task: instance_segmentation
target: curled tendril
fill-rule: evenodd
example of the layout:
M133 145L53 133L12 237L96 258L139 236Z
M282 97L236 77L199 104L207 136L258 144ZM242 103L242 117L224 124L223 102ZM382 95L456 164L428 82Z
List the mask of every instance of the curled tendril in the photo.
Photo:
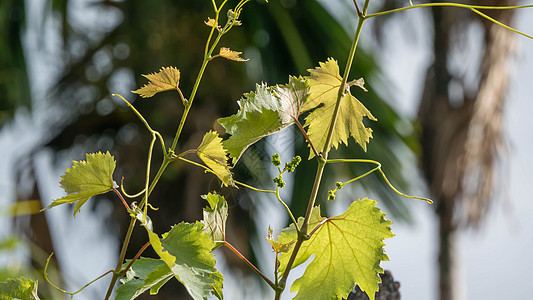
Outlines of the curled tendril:
M43 273L45 279L53 288L62 293L70 295L70 299L72 299L74 295L80 292L93 283L110 273L113 273L113 270L110 270L101 275L93 280L86 284L78 290L74 292L69 292L58 287L51 282L48 277L48 273L47 270L51 259L54 253L51 253L46 262Z
M145 191L145 189L141 190L139 193L132 195L129 194L125 191L123 181L124 181L124 177L122 177L121 180L121 186L120 184L121 191L126 197L130 198L134 198L138 197L144 193Z
M401 192L392 185L385 174L381 168L381 163L373 160L361 159L334 159L325 161L328 163L338 163L342 162L347 163L369 163L377 165L376 167L369 171L365 173L347 181L343 183L338 182L336 185L337 187L336 189L332 190L330 196L333 195L334 200L334 193L343 186L347 184L358 180L367 176L375 171L379 171L389 187L395 192L400 195L407 198L413 199L424 200L428 204L433 204L432 200L428 198L408 195ZM327 198L330 199L330 197Z

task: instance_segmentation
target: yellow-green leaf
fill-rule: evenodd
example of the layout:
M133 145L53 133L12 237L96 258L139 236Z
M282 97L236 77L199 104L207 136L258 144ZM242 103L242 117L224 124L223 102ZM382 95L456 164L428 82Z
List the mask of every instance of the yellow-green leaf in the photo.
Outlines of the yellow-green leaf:
M294 262L294 266L300 265L314 255L314 258L307 267L302 277L297 279L291 287L291 292L299 292L294 299L335 299L346 298L356 283L373 300L381 280L379 276L383 271L380 265L381 261L387 261L388 258L383 249L384 244L383 240L394 236L390 229L391 221L384 219L385 214L375 207L376 201L365 198L352 203L345 213L336 217L326 218L321 217L319 209L315 207L309 223L309 230L318 228L307 241L303 242ZM278 242L285 243L295 240L298 236L292 225L278 237ZM285 271L291 252L280 255L280 273Z
M37 291L38 287L38 282L21 277L16 279L9 279L5 282L0 283L0 300L22 299L27 300L39 300Z
M248 59L244 59L240 56L242 53L243 52L234 51L228 48L224 47L222 47L218 55L225 58L230 60L237 61L241 62L248 61Z
M230 170L230 168L227 163L227 153L225 149L222 144L222 140L216 131L211 131L206 133L201 143L196 152L199 157L206 165L222 182L223 186L234 186L234 184Z
M324 63L321 62L319 67L308 70L311 74L308 78L310 87L309 94L309 98L302 107L302 111L312 110L305 120L305 126L308 127L308 136L318 152L324 150L329 128L334 112L338 94L339 88L342 82L342 78L339 73L339 68L336 61L330 58ZM372 129L365 127L362 119L366 117L371 120L378 121L363 104L350 93L349 86L355 85L365 89L362 85L365 82L361 80L351 81L345 89L342 97L330 147L326 151L330 150L331 146L338 148L340 141L348 146L348 139L351 135L359 145L366 151L366 145L372 136ZM310 150L310 158L314 157L314 153Z
M153 97L152 96L159 92L171 90L178 89L180 77L180 72L177 68L173 67L162 67L159 72L146 75L142 75L149 80L149 83L144 85L143 87L131 92L139 94L143 98Z
M74 209L74 216L79 212L82 206L90 197L110 191L116 185L112 178L116 163L113 157L109 152L105 153L97 152L99 153L86 154L86 161L74 161L72 168L66 170L66 173L61 177L62 179L60 183L62 187L68 195L62 198L55 200L48 206L44 209L48 209L63 204L76 202Z

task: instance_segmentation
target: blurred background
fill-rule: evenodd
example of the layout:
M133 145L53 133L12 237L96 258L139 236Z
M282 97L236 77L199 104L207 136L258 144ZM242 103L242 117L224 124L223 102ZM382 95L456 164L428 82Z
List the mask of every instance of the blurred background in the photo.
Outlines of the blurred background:
M466 9L418 9L369 20L365 26L350 78L366 78L368 93L353 92L380 121L367 124L375 131L366 154L354 142L331 153L330 157L358 157L379 160L394 185L408 193L431 197L437 203L430 206L421 201L403 199L393 193L379 177L372 175L338 192L335 202L326 203L327 193L340 180L346 180L368 171L368 166L356 165L328 167L318 202L328 216L340 213L355 199L370 196L389 215L396 237L385 242L390 261L383 264L401 284L402 299L475 299L528 298L533 264L527 255L533 245L530 196L527 170L533 165L529 87L533 74L533 41L487 22ZM124 175L126 189L132 193L142 188L150 136L132 112L110 93L118 93L127 98L166 139L172 140L182 109L177 94L169 92L144 100L129 92L147 82L140 74L153 73L163 66L175 66L181 70L181 88L187 98L199 69L209 28L202 23L213 15L211 1L3 0L0 4L0 246L0 281L23 274L39 280L39 290L45 299L64 299L43 281L42 272L47 256L55 252L50 279L71 292L114 266L129 218L116 196L106 194L90 200L73 220L71 207L64 206L39 214L31 214L63 195L58 183L65 169L91 152L110 151L117 161L116 182ZM254 89L256 83L286 83L289 75L306 75L306 70L333 56L344 67L357 20L353 0L273 0L248 2L241 17L243 24L226 35L219 45L243 52L246 63L215 60L209 64L177 150L194 149L210 128L224 133L215 120L237 112L240 95ZM176 222L200 220L204 203L199 196L214 190L224 194L230 206L227 239L269 276L273 271L273 254L265 238L268 224L277 229L287 226L289 220L275 199L267 195L221 187L217 179L196 167L178 162L169 167L152 195L152 204L160 209L151 213L156 232L164 233ZM236 179L262 188L273 188L270 156L278 151L285 162L295 155L309 157L302 136L291 127L250 147L234 169ZM224 275L226 299L272 299L272 293L236 257L222 249L217 251L218 267ZM292 177L288 177L283 197L296 215L303 215L317 164L304 160ZM533 22L531 10L484 12L531 35ZM110 279L104 278L77 295L75 299L101 299ZM174 282L163 287L156 299L189 299L179 284ZM408 5L408 1L371 1L371 13ZM135 231L127 258L133 257L147 239L142 230ZM485 5L512 5L517 1L468 1ZM155 152L155 169L162 155Z

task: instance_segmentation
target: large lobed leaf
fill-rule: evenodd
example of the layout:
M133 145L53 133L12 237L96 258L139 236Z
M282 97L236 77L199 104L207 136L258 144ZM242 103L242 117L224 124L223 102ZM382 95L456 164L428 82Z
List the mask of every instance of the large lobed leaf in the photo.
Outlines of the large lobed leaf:
M153 97L152 96L159 92L171 90L178 89L180 77L180 72L177 68L173 67L162 67L159 72L146 75L142 75L149 80L149 83L144 85L143 87L131 92L139 94L143 98Z
M323 63L321 62L318 68L307 70L311 73L308 79L310 87L309 97L302 109L305 111L314 109L305 119L309 138L318 151L324 150L329 128L335 109L339 88L342 82L342 78L339 73L339 68L336 61L331 58ZM366 145L372 136L372 129L366 127L363 123L363 118L367 117L371 120L378 121L363 104L350 93L349 86L354 85L358 86L363 89L364 81L360 80L351 82L345 89L344 94L341 99L338 116L333 133L331 145L326 151L330 150L331 146L338 148L340 141L348 146L348 139L351 135L359 145L366 151ZM310 151L310 158L314 157L314 152Z
M185 287L193 299L204 299L208 297L212 294L221 299L222 293L223 276L215 268L216 262L213 254L210 253L215 245L208 234L203 231L204 224L197 222L192 224L183 222L173 226L171 230L163 235L161 239L154 233L146 227L152 247L170 269L174 275Z
M341 142L348 146L348 140L351 136L366 152L366 146L372 136L372 129L366 127L363 122L364 116L373 121L377 120L366 107L350 93L350 86L357 86L366 91L363 79L348 82L344 88L330 146L324 150L329 130L335 110L338 94L342 81L336 61L330 58L325 62L321 62L319 67L309 70L310 76L304 78L290 76L288 84L269 87L264 84L258 85L255 92L246 93L239 103L240 109L235 115L217 120L232 136L222 143L233 158L235 163L249 146L266 136L277 132L294 123L303 112L310 111L305 120L305 125L308 129L307 134L317 151L328 151L333 147L337 148ZM315 155L310 151L310 159Z
M380 262L389 260L383 249L384 244L383 240L394 236L390 229L391 221L384 219L385 214L375 207L376 201L365 198L352 203L345 213L336 217L328 218L321 217L319 207L314 208L309 224L309 229L313 230L317 225L322 224L314 233L311 238L303 243L294 262L294 266L300 265L314 255L314 259L307 267L302 277L296 280L291 287L291 292L299 292L294 299L335 299L346 298L356 283L373 300L380 281L379 273L383 273ZM278 238L278 242L286 244L298 239L293 225L282 232ZM289 258L292 251L280 255L280 272L284 273Z
M38 282L21 277L16 279L9 279L5 282L0 283L0 300L22 299L27 300L39 300L37 290L38 286Z
M125 278L121 279L122 284L116 291L117 295L115 300L131 300L136 298L147 290L150 290L150 295L154 295L158 293L159 289L174 276L171 270L163 260L150 258L140 258L135 261L127 272Z
M199 157L207 166L222 182L223 186L235 186L230 169L227 163L227 153L222 144L222 140L216 131L210 131L204 135L204 137L201 143L196 152Z
M236 163L244 151L250 146L264 137L277 132L293 124L299 115L301 107L307 98L307 93L308 87L307 83L303 78L290 76L288 84L274 87L269 87L264 84L256 85L256 91L245 94L243 98L238 103L240 107L239 111L234 115L224 118L219 119L218 121L227 131L232 136L222 143L233 159L233 162Z
M66 170L66 173L61 178L60 185L68 195L62 198L55 200L48 206L44 209L48 209L63 204L76 202L74 209L74 216L79 212L84 203L92 196L107 192L113 189L116 184L112 178L116 163L113 157L109 152L104 153L98 152L99 153L86 154L86 161L74 161L72 168Z

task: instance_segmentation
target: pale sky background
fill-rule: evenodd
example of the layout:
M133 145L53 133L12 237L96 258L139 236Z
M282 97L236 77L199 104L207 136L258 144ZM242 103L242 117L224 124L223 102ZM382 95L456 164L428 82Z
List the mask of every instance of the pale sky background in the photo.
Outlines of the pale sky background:
M530 299L530 280L533 276L533 259L529 258L533 243L533 206L529 171L533 169L533 140L532 136L533 120L530 116L533 106L530 89L533 79L533 41L517 35L520 45L514 66L505 120L507 137L511 145L509 153L502 160L503 170L504 196L493 206L484 226L480 231L469 231L461 233L458 241L460 269L458 293L466 300L505 299ZM412 207L416 222L413 227L394 222L392 229L396 236L386 241L386 251L392 261L383 263L384 268L391 270L395 279L401 283L402 299L413 300L436 299L436 256L437 226L432 207L422 202L413 202ZM75 220L62 206L49 211L49 220L56 231L55 242L68 278L76 278L68 288L73 290L116 265L115 257L102 254L117 250L117 242L105 235L106 229L87 208ZM380 52L383 71L396 89L392 94L397 98L390 101L403 114L411 117L415 116L420 87L429 58L424 48L429 40L423 37L423 29L415 26L408 28L389 28L385 50ZM42 114L29 115L21 111L17 115L15 123L5 128L0 134L0 206L6 205L13 194L13 184L8 172L15 156L25 152L25 147L41 134L39 125L44 122ZM37 170L48 179L41 186L44 198L52 199L63 196L58 184L59 178L68 164L61 170L50 169L51 154L44 152L37 158ZM226 277L226 288L246 286L246 290L232 294L226 290L227 300L254 295L256 282L237 277L231 278ZM533 9L520 11L516 27L533 35ZM106 278L75 299L93 299L95 290L105 288L110 279ZM0 239L10 231L10 219L0 217ZM39 57L34 57L33 71L37 73L44 70L50 71L49 76L54 76L54 72L38 62ZM403 14L409 14L410 22L416 25L423 22L421 15L414 10ZM363 36L361 46L368 49L372 37L369 30ZM107 214L111 209L104 204L97 207L97 214ZM340 10L337 16L344 17L351 14L346 10ZM263 220L267 224L276 225L270 220ZM31 47L31 37L27 37L27 42ZM5 259L0 258L0 263L6 263ZM47 81L41 76L40 81Z

